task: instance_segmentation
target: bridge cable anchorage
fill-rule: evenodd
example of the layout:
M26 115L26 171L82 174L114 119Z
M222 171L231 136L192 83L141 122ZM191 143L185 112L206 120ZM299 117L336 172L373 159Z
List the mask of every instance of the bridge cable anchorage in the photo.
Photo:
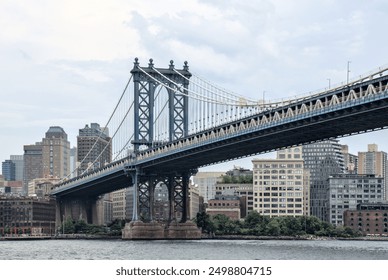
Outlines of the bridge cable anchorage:
M113 111L104 127L107 128L117 110L117 109L123 98L126 92L131 81L132 81L133 75L131 75L128 81L125 86L123 91ZM101 131L99 135L93 144L91 148L86 155L79 164L80 167L82 164L90 154L96 145L99 139L101 139L102 134L106 131ZM70 172L67 176L60 180L60 183L70 178L70 176L76 172L78 168L77 166L73 171Z

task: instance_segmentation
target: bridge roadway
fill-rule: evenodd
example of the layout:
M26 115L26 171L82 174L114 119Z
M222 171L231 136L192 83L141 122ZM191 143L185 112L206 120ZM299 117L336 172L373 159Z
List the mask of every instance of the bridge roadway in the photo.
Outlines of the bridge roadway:
M228 123L221 126L186 137L156 148L142 151L133 159L126 158L108 165L102 169L67 181L59 185L53 190L52 194L58 197L69 197L96 196L132 185L132 175L137 170L155 174L193 169L213 164L267 152L295 145L304 144L331 138L351 135L386 128L388 124L388 75L380 77L323 93L319 95L291 101L286 104L243 119Z

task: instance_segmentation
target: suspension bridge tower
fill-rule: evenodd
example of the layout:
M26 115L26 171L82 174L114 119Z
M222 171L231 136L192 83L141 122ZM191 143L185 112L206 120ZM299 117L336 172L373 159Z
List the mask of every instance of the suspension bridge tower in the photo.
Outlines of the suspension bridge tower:
M141 151L183 138L188 135L188 122L189 114L188 107L189 97L188 87L191 74L188 69L188 62L184 63L183 69L175 69L172 59L168 68L155 68L151 58L147 67L141 67L136 57L132 72L134 84L134 137L132 142L134 157ZM134 170L128 170L128 174L131 178L133 183L133 213L131 222L127 223L122 234L123 239L200 239L201 232L194 223L188 220L188 203L189 177L198 171L184 168L184 161L181 168L174 170L155 169L144 167L139 163ZM159 183L167 187L169 200L169 209L168 220L164 223L156 222L154 216L154 196L155 188ZM156 126L159 115L154 105L161 89L165 89L167 114L167 134L163 142L155 137Z

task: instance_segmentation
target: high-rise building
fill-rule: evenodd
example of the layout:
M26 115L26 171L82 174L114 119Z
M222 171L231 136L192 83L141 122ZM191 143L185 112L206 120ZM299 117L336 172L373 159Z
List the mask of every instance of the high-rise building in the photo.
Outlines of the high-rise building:
M384 196L387 201L388 199L388 192L387 187L388 189L387 166L387 153L382 151L378 151L378 146L375 144L368 144L368 152L358 152L358 170L359 174L374 174L380 177L384 177Z
M100 127L99 123L91 123L90 128L87 124L83 129L79 129L79 134L77 137L77 160L79 165L78 168L78 174L82 174L84 171L92 169L101 167L108 163L110 163L112 159L112 148L111 139L109 136L109 132L107 128Z
M11 161L15 163L15 180L18 181L23 181L24 164L23 155L11 155L10 158Z
M69 178L73 178L77 176L78 175L77 170L77 149L78 148L74 147L70 149L70 174Z
M277 159L252 159L253 167L254 209L261 214L271 216L294 216L309 215L309 172L305 169L303 160L301 158L301 153L302 149L299 147L278 151Z
M69 175L70 171L70 143L67 139L67 135L62 127L56 126L51 126L44 136L46 137L42 139L42 149L43 171L43 177L63 178Z
M83 129L79 129L79 134L77 137L77 171L79 175L88 170L91 170L102 167L106 164L112 162L112 148L111 139L109 136L109 132L107 128L100 127L99 123L91 123L90 128L87 124ZM98 222L100 224L107 224L113 220L113 212L117 212L114 208L111 194L106 194L97 202Z
M70 174L70 144L67 139L67 135L61 126L51 126L46 133L44 138L42 138L42 142L37 142L32 145L24 145L24 154L23 158L24 170L23 179L24 193L27 194L28 182L33 179L40 178L63 178Z
M23 193L27 195L28 182L33 179L38 178L42 178L43 176L43 166L42 147L42 143L40 142L35 143L37 144L29 145L24 145L24 166L23 185L24 189Z
M345 173L350 174L358 174L358 156L349 153L348 145L341 145L342 152L344 159Z
M328 179L331 174L343 174L345 171L344 160L340 144L338 140L328 140L324 141L305 145L302 146L302 157L304 161L304 167L310 171L310 214L326 221L328 216L327 209L329 187L329 183Z
M15 164L13 161L9 160L4 160L6 161L2 162L2 172L5 181L15 181L16 175L16 169Z

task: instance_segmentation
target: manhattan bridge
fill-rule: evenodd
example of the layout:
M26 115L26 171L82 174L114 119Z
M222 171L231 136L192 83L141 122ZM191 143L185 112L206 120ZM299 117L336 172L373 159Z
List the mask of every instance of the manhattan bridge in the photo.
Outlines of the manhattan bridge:
M344 84L303 96L274 101L266 100L252 100L223 89L189 71L189 63L185 62L182 69L176 69L172 60L167 68L156 68L151 58L147 66L142 67L136 57L130 77L106 125L113 132L110 143L113 147L113 161L96 168L88 170L74 177L70 175L57 185L52 192L57 202L56 221L59 226L63 217L70 216L76 219L81 215L91 223L96 220L96 202L101 195L117 190L133 186L133 214L131 223L127 223L122 236L126 239L199 238L199 231L188 219L188 197L189 179L201 167L293 146L382 129L388 127L388 68L381 68ZM169 218L167 223L162 225L154 222L153 207L155 186L161 183L167 186L169 197ZM99 163L99 155L95 161Z

